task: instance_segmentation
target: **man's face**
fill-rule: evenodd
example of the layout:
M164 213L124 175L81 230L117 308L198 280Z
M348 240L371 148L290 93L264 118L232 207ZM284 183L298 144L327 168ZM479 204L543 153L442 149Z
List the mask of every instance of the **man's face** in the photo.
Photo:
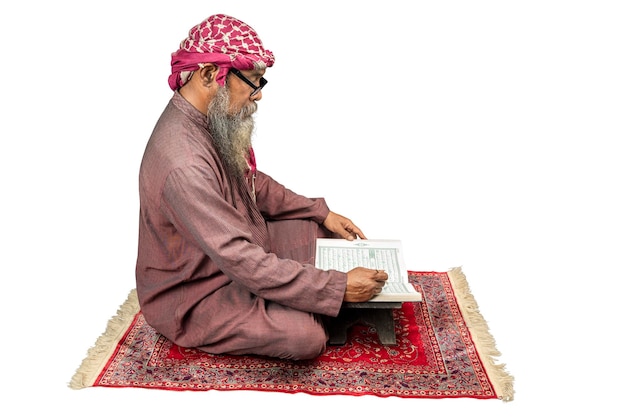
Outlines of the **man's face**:
M261 86L262 82L261 80L266 70L243 70L237 75L232 72L229 73L227 82L230 95L230 107L229 112L232 116L241 112L245 115L251 115L257 109L256 101L261 100L262 96L262 90L258 90L254 95L251 95L257 87Z
M207 119L208 127L216 147L228 169L230 174L234 176L239 176L245 173L248 168L248 159L254 127L253 115L257 109L256 101L262 98L261 88L267 83L262 77L266 70L251 70L238 72L231 70L224 87L219 87L207 109Z

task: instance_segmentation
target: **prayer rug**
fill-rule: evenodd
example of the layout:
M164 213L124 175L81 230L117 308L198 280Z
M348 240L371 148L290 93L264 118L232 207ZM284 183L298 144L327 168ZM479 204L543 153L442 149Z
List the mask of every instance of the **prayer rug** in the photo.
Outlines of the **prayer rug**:
M500 355L486 323L479 310L461 268L454 268L446 272L409 272L409 280L422 295L422 302L406 302L393 311L397 341L396 345L384 345L379 342L375 329L366 324L355 323L349 331L345 345L330 345L322 355L313 360L293 361L251 356L215 355L175 345L159 334L146 323L138 305L134 288L115 316L109 321L106 331L89 351L68 386L74 389L89 387L137 387L151 389L199 391L218 390L250 390L295 393L302 392L314 395L372 395L381 397L428 398L464 398L514 400L513 377L494 359Z

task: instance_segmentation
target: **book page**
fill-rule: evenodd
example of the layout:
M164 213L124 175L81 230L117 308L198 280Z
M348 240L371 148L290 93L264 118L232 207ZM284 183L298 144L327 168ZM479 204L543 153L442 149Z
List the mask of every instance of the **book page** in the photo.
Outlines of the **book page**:
M318 238L317 242L316 255L316 267L326 270L331 269L346 272L359 266L371 269L384 270L388 275L388 279L380 295L375 296L371 301L421 301L421 296L408 281L408 272L405 266L401 243L397 240L358 240L350 241L343 239L330 239Z
M346 272L358 266L365 267L371 269L383 270L389 275L388 282L406 282L406 271L401 263L399 241L373 241L361 240L351 241L340 239L318 239L318 244L316 254L316 267L327 270L330 269Z

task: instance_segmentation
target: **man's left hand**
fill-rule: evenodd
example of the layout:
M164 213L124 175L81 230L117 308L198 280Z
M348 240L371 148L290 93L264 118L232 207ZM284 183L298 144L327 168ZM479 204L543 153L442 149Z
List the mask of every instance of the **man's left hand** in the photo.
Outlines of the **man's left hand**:
M334 212L330 211L326 219L324 220L323 225L330 231L338 235L342 238L349 240L353 240L357 238L366 239L366 238L362 231L349 219Z

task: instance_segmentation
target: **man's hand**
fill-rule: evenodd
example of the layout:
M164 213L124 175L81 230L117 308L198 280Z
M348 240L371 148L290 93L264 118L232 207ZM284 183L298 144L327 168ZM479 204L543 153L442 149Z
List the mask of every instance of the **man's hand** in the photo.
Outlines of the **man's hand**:
M362 231L349 219L331 211L328 215L323 224L328 230L338 235L342 238L349 240L353 240L358 237L362 239L366 239L366 238Z
M381 292L389 275L383 271L370 269L362 267L358 267L351 270L347 273L347 285L344 297L344 301L349 302L365 302Z

